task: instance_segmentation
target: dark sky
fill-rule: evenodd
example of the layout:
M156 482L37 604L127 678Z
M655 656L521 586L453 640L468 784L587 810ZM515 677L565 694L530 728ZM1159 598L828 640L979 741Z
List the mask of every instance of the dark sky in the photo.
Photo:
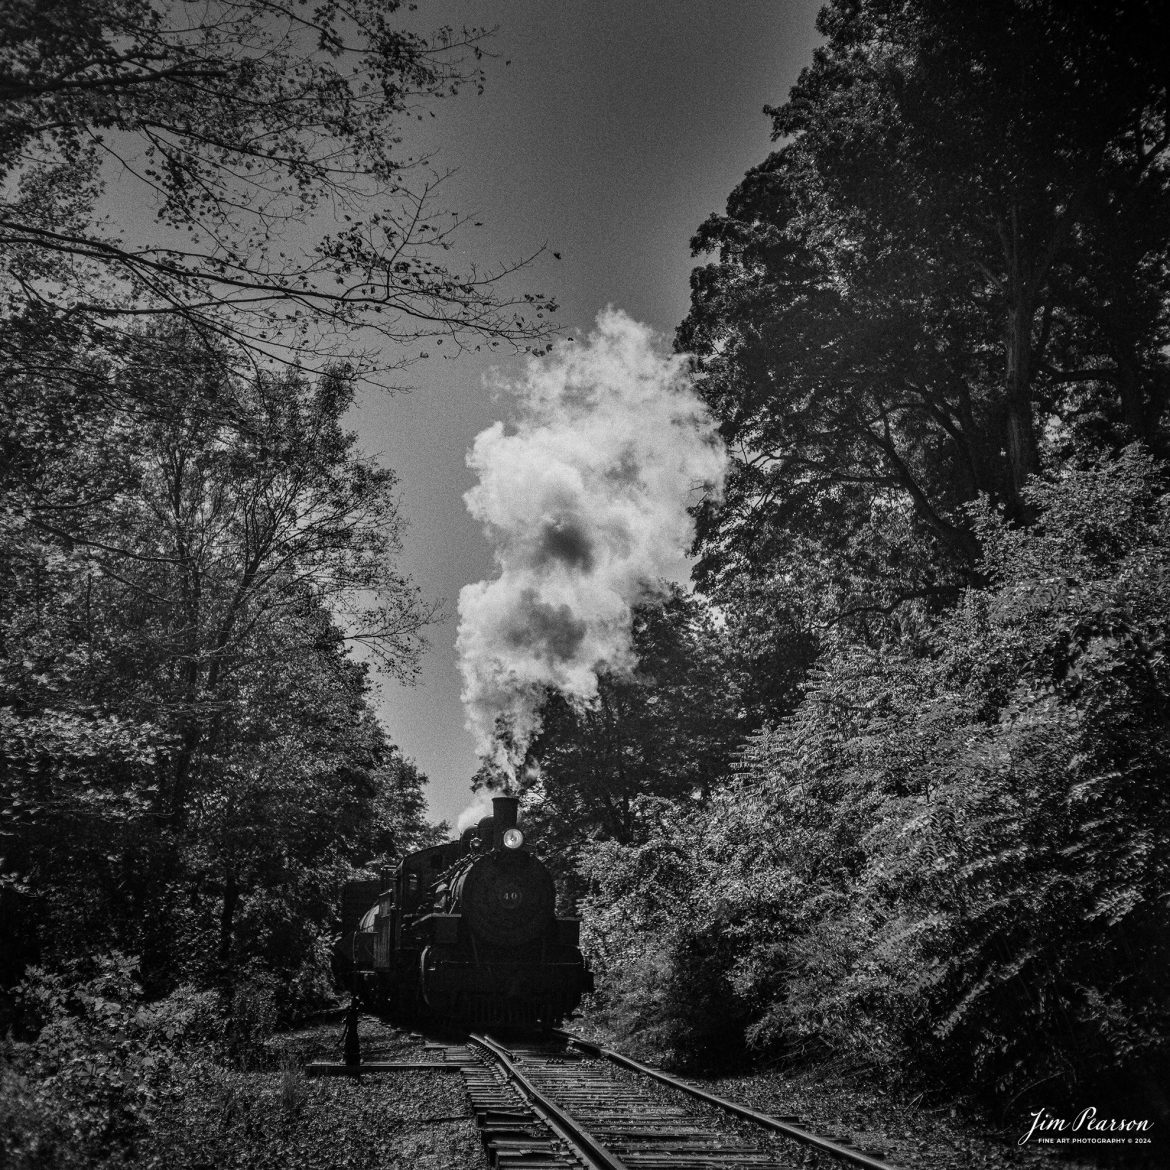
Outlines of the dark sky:
M687 309L691 235L708 213L722 209L728 194L749 167L764 159L771 146L764 104L780 104L816 45L816 0L507 0L432 3L423 0L414 18L423 26L493 25L486 91L446 100L423 125L437 166L456 171L445 184L445 205L476 214L483 227L464 236L466 258L482 264L513 259L546 244L563 258L542 260L529 271L525 286L554 295L560 303L559 324L564 332L587 332L598 312L610 303L663 333L665 346ZM508 377L519 370L520 361L470 355L454 360L431 360L410 368L410 394L368 393L352 419L366 449L379 454L402 475L402 506L409 524L402 565L429 595L448 599L449 620L434 629L420 684L410 689L383 683L380 706L391 736L430 778L429 799L433 816L454 819L467 803L476 760L459 699L460 681L454 649L456 599L461 585L493 576L491 549L463 505L462 494L474 483L464 458L476 434L509 410L483 383L493 363Z

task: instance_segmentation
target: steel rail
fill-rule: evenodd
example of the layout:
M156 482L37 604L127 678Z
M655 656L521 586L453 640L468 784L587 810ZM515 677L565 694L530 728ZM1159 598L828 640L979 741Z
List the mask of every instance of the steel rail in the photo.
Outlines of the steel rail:
M538 1090L519 1070L510 1052L489 1036L471 1034L467 1039L489 1053L497 1064L527 1100L534 1113L559 1140L597 1170L628 1170L627 1165L604 1147L571 1116Z
M570 1045L684 1092L701 1101L788 1137L869 1170L901 1170L896 1166L878 1159L860 1150L814 1133L774 1116L762 1113L706 1091L618 1052L593 1043L561 1029L552 1029L553 1034L562 1038Z

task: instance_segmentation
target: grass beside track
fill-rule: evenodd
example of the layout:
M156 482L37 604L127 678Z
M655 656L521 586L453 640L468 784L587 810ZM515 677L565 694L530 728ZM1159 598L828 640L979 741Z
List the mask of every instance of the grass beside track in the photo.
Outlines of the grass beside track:
M887 1160L908 1170L1163 1170L1170 1147L1157 1141L1145 1149L1041 1146L1033 1142L1021 1148L1017 1140L1029 1130L1030 1120L1022 1109L1017 1115L995 1118L965 1104L931 1108L921 1098L883 1091L858 1072L816 1068L799 1073L761 1073L708 1078L690 1077L694 1083L717 1095L728 1097L763 1112L799 1115L809 1126L822 1132L846 1136L860 1145L882 1150Z
M247 1072L209 1064L192 1067L188 1093L162 1111L152 1146L138 1164L161 1170L260 1170L386 1170L387 1166L427 1170L486 1170L487 1163L466 1098L461 1076L443 1073L396 1073L362 1079L307 1079L302 1068L309 1059L337 1059L341 1020L331 1020L279 1036L270 1043L272 1067ZM372 1060L408 1060L422 1057L422 1042L365 1016L362 1021L363 1057Z

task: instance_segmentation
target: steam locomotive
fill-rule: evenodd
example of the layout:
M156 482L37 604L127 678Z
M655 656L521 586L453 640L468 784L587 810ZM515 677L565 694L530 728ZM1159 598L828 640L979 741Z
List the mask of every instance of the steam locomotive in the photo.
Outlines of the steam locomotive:
M368 1008L402 1019L424 1019L471 1026L550 1027L570 1013L593 984L579 947L578 920L555 914L556 891L549 870L527 847L517 823L517 797L494 797L493 812L453 841L406 855L393 872L391 882L349 881L342 888L342 931L334 950L334 970Z

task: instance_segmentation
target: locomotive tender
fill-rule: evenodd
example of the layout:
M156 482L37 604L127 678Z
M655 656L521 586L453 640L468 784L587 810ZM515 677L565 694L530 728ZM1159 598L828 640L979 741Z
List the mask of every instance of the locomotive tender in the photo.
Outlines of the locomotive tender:
M478 1026L551 1027L570 1013L593 984L578 945L578 920L555 915L556 890L548 869L527 847L517 824L517 797L494 797L493 813L454 841L407 854L393 872L392 883L363 881L345 883L342 890L342 933L334 951L336 971L366 1006L401 1018L422 1018Z

